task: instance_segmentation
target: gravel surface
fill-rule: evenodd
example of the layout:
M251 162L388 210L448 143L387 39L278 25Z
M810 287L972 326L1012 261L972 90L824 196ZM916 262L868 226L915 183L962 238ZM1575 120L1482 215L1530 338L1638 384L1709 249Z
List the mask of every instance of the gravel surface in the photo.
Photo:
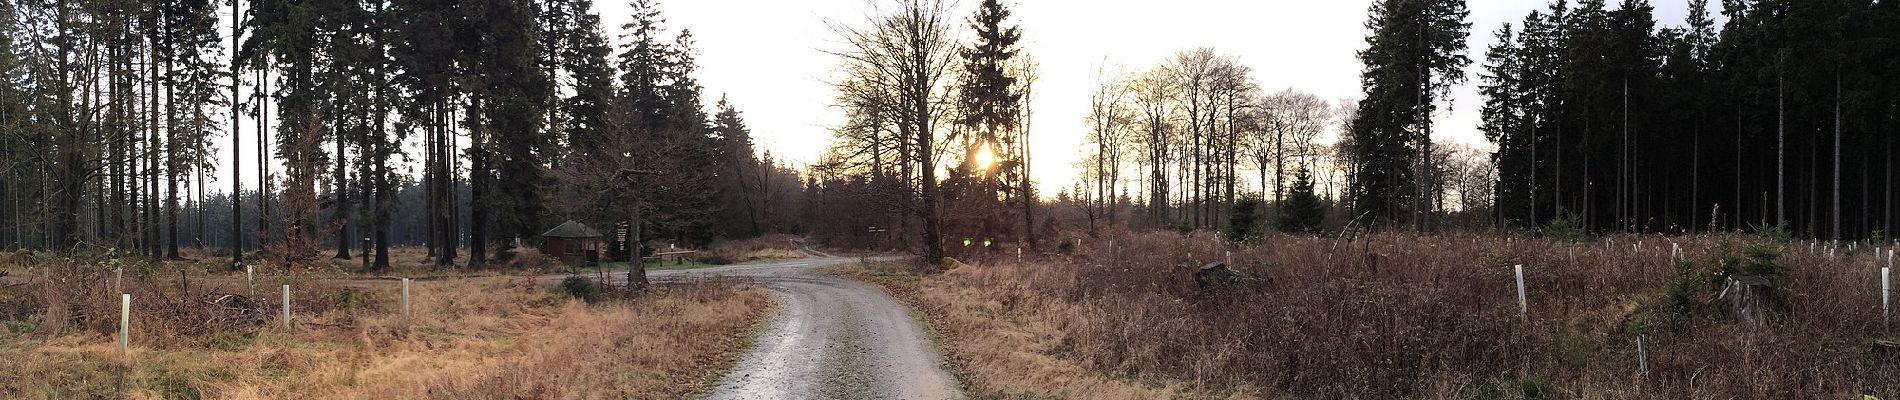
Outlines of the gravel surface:
M943 358L910 315L907 308L873 285L822 273L822 268L858 260L814 254L813 258L758 264L650 272L654 281L717 277L744 279L774 292L781 298L777 314L756 339L755 347L743 356L739 364L720 381L708 398L716 399L959 399L964 397L955 378L943 368Z

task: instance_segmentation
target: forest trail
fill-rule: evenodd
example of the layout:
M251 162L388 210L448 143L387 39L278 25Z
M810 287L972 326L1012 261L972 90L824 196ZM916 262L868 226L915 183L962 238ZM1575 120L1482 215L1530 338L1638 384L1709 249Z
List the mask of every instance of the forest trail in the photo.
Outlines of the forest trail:
M781 300L771 321L759 333L753 346L706 397L713 399L834 399L838 398L893 399L959 399L964 397L955 378L944 367L943 356L903 305L876 286L823 273L823 268L858 261L815 253L810 258L756 264L649 272L655 281L725 278L744 280L773 291Z

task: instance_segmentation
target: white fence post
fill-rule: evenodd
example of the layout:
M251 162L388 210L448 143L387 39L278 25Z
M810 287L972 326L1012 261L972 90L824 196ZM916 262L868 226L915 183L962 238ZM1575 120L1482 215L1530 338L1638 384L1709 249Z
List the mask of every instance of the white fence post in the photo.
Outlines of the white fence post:
M411 316L410 307L410 278L404 278L401 280L402 288L402 312L405 318Z
M245 265L247 284L247 290L252 298L252 301L256 301L254 274L254 267L250 265Z
M1891 326L1891 267L1883 267L1881 270L1881 297L1883 321L1883 326Z
M1523 266L1519 264L1514 266L1514 269L1516 277L1517 299L1520 306L1520 316L1524 321L1528 322L1528 311L1524 279Z
M282 284L282 319L284 328L288 329L291 328L291 307L290 284Z
M119 326L119 340L122 354L129 352L129 311L131 300L130 294L121 293L121 318Z
M1639 335L1636 342L1639 359L1639 370L1641 374L1646 377L1648 369L1647 368L1645 335Z

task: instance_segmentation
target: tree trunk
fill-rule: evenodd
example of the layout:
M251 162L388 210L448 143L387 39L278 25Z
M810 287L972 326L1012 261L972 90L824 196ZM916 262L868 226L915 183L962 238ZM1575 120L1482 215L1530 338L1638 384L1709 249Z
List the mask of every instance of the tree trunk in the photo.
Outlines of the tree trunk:
M1841 119L1840 76L1837 72L1835 85L1836 93L1834 108L1835 119L1834 134L1833 183L1832 203L1831 212L1832 238L1837 241L1841 239L1841 163Z
M489 127L480 118L481 99L478 97L472 101L466 115L473 130L470 134L471 142L469 153L472 159L471 176L471 185L469 255L469 268L484 268L487 258L487 209L489 204L488 195L490 176L485 146Z
M1776 179L1775 224L1779 226L1787 223L1785 201L1785 83L1777 81L1777 152Z
M233 268L243 263L243 254L245 247L242 231L242 218L241 195L242 191L241 150L241 135L239 134L241 119L239 111L242 101L240 96L241 82L237 52L233 51L231 67L232 79L231 115L232 119L231 137L232 145L232 191L230 197L232 208L231 220L232 224L230 249L232 254ZM234 49L239 47L242 34L241 24L238 20L241 15L239 8L240 1L232 1L234 33L232 38Z
M351 239L349 226L350 220L350 190L346 170L347 160L342 122L344 112L336 112L335 122L331 127L336 144L335 151L333 182L332 192L335 197L335 205L332 210L332 223L337 230L337 251L333 259L348 260L352 258L350 251Z

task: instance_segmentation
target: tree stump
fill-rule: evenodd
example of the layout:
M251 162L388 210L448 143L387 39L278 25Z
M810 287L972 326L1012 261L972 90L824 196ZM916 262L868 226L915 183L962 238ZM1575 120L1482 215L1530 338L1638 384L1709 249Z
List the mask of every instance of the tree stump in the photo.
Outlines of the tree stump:
M1872 352L1881 360L1891 363L1900 363L1900 338L1886 338L1872 340Z
M1749 275L1730 275L1724 279L1724 284L1718 295L1717 299L1732 316L1750 326L1758 327L1764 322L1765 310L1770 301L1773 289L1772 283L1765 278Z
M1194 273L1194 279L1197 286L1204 290L1223 284L1233 279L1235 275L1234 271L1228 268L1224 262L1214 262L1199 267Z

